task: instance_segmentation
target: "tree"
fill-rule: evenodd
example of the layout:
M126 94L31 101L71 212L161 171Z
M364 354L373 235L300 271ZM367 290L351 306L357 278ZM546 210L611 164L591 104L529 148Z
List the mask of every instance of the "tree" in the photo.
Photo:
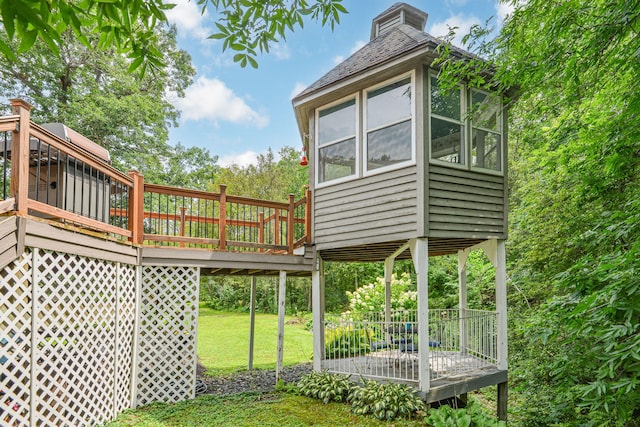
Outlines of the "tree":
M570 423L596 425L636 425L640 414L640 285L637 276L640 266L640 85L640 62L636 60L640 49L640 2L623 0L583 0L561 1L532 0L518 3L513 15L505 24L498 38L492 42L473 40L489 62L445 60L444 65L453 79L466 78L480 85L491 86L509 94L508 88L518 86L518 98L512 105L510 134L512 203L509 259L512 277L539 305L516 321L515 342L519 343L518 374L528 376L526 384L528 405L524 424ZM489 67L497 73L491 81L470 77ZM477 30L477 36L488 32Z
M181 95L190 83L195 72L188 54L177 47L175 28L163 26L156 29L155 45L163 52L163 59L167 66L153 76L147 75L141 78L127 72L128 60L113 50L98 51L79 42L73 33L67 31L61 35L60 56L54 56L43 42L36 42L29 51L13 59L5 57L0 72L0 93L6 97L23 97L34 105L32 116L37 123L60 122L79 132L110 151L115 166L124 170L134 168L144 173L164 168L159 159L168 157L170 150L168 143L168 126L177 124L178 112L172 104L166 100L165 91L169 90Z
M63 55L64 33L71 32L87 47L94 46L101 50L115 50L128 56L130 71L140 68L143 75L148 67L158 71L166 65L163 52L155 42L157 26L168 23L164 12L176 5L160 0L0 0L0 23L9 40L18 40L18 54L22 54L33 47L38 38L56 55ZM287 32L303 26L306 16L332 26L339 22L340 13L347 13L339 0L293 0L287 1L271 0L194 0L203 11L212 6L219 14L216 24L218 31L210 37L223 40L223 49L229 48L238 52L233 59L244 67L247 63L257 68L256 56L258 52L268 51L270 44L285 38ZM0 43L0 51L9 58L16 59L12 46L3 39ZM97 44L91 41L97 33Z
M269 148L267 153L257 155L257 165L250 165L243 167L235 165L223 169L218 177L218 183L227 185L227 193L266 200L280 201L284 202L288 200L289 194L294 194L297 200L304 196L304 189L308 181L308 170L299 165L300 153L290 147L284 146L279 153L280 160L276 161L274 152Z

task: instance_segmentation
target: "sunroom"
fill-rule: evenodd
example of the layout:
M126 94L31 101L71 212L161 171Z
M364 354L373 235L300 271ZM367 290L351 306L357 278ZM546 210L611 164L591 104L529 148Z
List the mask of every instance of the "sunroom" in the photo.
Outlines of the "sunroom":
M461 82L450 89L439 80L439 69L433 63L443 42L424 32L427 14L407 4L397 3L373 20L370 42L292 99L299 129L311 161L309 171L313 205L312 240L317 258L313 278L314 304L315 368L414 385L427 401L441 400L492 384L499 384L500 405L506 410L507 355L505 242L507 231L506 111L498 94ZM336 318L324 314L324 262L385 262L386 304L366 314ZM467 304L466 265L470 252L483 251L495 269L494 310L471 310ZM429 256L458 255L458 303L453 307L429 307ZM416 273L417 310L397 312L391 309L390 292L394 261L411 259ZM470 54L453 46L451 54L461 61L472 58Z

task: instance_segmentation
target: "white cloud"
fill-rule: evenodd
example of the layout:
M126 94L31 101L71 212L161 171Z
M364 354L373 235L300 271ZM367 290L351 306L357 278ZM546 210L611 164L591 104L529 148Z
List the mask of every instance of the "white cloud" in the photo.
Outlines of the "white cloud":
M251 151L245 151L247 152L236 154L232 154L221 156L218 160L218 164L223 167L229 167L235 165L241 167L245 167L251 165L257 165L257 159L258 153Z
M166 11L166 15L169 22L176 25L180 34L199 39L206 39L213 31L205 25L208 15L208 11L203 15L200 8L195 1L183 0L174 0L176 6L172 9Z
M351 49L349 55L351 55L360 49L366 44L364 41L359 40L354 43L354 44ZM345 56L343 55L338 55L333 58L333 66L337 65L341 63L345 60Z
M450 17L444 21L440 22L435 22L430 28L429 33L436 37L443 37L448 35L450 28L455 28L455 36L453 40L453 44L462 48L462 38L469 33L470 28L474 25L482 25L480 19L474 16L466 16L459 14Z
M515 7L512 3L508 3L498 2L495 6L496 10L496 14L498 18L498 21L500 25L504 22L506 18L514 12L515 8Z
M281 60L285 60L290 58L291 54L290 50L287 45L281 42L282 43L277 43L273 44L270 48L270 54L274 55L276 59Z
M196 82L187 89L184 98L176 98L169 95L168 98L173 100L174 104L181 112L182 121L196 120L226 121L261 128L267 125L269 121L268 117L253 110L242 98L238 96L220 80L203 77L199 77Z
M296 82L290 94L290 99L292 99L301 92L305 89L306 89L308 85L305 84L300 82Z

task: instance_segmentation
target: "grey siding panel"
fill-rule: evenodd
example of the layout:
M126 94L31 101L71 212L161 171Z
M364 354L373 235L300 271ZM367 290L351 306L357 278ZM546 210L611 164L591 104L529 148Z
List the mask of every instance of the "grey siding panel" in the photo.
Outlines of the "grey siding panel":
M477 172L444 167L437 165L430 165L429 174L429 196L428 200L429 224L429 237L448 238L504 238L506 208L504 204L506 187L504 177Z
M319 248L328 249L368 243L381 242L415 237L417 228L418 209L416 200L417 194L416 167L411 166L315 190L314 199L314 241Z

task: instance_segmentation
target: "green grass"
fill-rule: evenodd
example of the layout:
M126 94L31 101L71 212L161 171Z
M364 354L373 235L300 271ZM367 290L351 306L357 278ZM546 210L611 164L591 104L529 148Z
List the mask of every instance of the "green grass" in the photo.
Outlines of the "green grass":
M275 392L266 394L239 394L228 396L203 395L195 399L172 404L158 402L133 410L126 411L103 427L166 427L199 426L295 427L304 426L330 427L337 426L388 426L405 427L424 426L424 422L403 420L396 420L391 423L377 421L373 418L354 415L350 410L350 405L337 403L324 404L318 400L283 392ZM199 314L198 337L198 354L209 375L220 375L247 369L249 326L249 314L214 311L201 304ZM254 367L264 369L275 367L277 344L277 315L258 314L256 319L254 358ZM304 324L285 325L284 364L288 365L312 361L312 333L304 329Z
M249 329L250 319L248 314L242 313L221 312L210 309L201 304L199 310L199 317L197 351L201 364L207 368L207 374L212 376L227 374L235 371L246 370L248 366ZM256 314L254 350L254 369L275 369L277 349L277 316L269 314ZM304 329L304 324L285 324L284 340L284 365L290 365L311 362L313 353L313 341L311 332ZM288 316L286 320L292 319Z
M425 426L424 422L404 420L396 420L391 423L378 421L373 418L358 416L351 413L349 405L337 403L324 404L318 400L280 392L267 394L241 394L224 397L209 395L202 396L194 400L171 404L155 403L138 409L124 412L114 421L105 425L105 427L143 427L224 426L288 427L309 426L327 427L342 426L392 426L401 427Z

